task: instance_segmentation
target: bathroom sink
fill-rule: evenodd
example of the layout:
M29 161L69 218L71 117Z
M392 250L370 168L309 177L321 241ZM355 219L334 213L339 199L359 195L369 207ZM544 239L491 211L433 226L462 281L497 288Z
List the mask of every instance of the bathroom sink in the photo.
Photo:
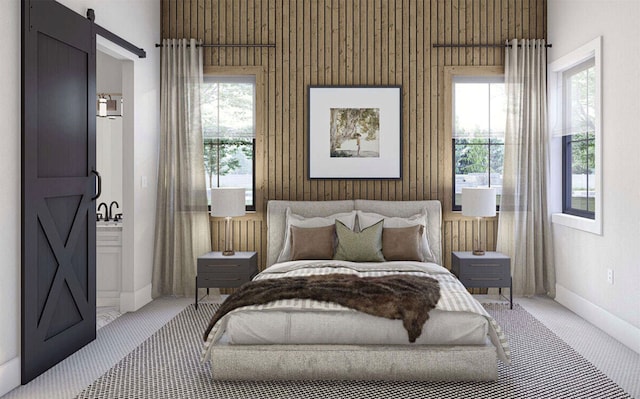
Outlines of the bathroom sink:
M123 224L122 221L113 221L109 220L111 221L97 221L96 223L96 227L99 228L110 228L108 229L116 228L121 229Z

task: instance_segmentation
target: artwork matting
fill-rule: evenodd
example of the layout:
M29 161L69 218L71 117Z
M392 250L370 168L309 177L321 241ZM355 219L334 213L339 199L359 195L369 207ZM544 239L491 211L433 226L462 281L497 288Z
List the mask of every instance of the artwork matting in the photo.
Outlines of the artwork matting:
M402 175L401 121L402 117L400 86L309 86L308 91L309 108L308 123L308 133L309 179L400 179Z

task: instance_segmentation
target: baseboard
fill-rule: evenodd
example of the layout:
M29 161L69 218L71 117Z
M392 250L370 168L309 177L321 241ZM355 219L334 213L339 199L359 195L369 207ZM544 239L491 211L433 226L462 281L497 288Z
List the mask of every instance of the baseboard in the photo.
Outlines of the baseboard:
M121 291L98 291L96 297L96 307L115 307L119 309L120 305L120 301Z
M560 284L556 284L556 301L599 328L634 351L640 354L640 329L621 319L573 292L569 290Z
M120 305L120 298L97 298L96 301L96 306L99 307L111 307L119 309Z
M21 381L20 374L21 376L21 366L20 357L15 357L10 360L0 365L0 397L4 395L20 385Z
M152 285L148 283L148 285L140 289L133 292L121 292L120 297L120 312L129 312L136 311L153 300L151 295L152 289Z

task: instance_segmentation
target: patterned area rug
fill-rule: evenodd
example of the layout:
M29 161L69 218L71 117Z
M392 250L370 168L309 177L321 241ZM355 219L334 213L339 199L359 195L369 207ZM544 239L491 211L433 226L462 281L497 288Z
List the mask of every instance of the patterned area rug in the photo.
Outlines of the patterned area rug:
M512 356L512 366L505 366L499 363L499 380L495 382L361 382L357 381L247 382L217 382L211 380L209 364L200 364L201 336L217 305L201 303L197 312L192 304L82 392L77 398L292 398L310 398L333 399L358 398L612 398L630 398L630 396L521 307L515 304L513 311L503 304L490 304L484 305L503 328L509 339Z

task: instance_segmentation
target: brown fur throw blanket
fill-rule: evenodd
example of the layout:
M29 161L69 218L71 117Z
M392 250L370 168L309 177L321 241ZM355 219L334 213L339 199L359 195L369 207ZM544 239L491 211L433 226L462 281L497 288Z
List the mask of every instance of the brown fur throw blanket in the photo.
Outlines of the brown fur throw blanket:
M204 341L216 322L232 310L244 306L265 304L272 301L295 298L331 302L372 315L393 319L401 319L409 337L409 342L413 343L421 334L423 325L429 318L428 312L435 307L440 298L439 283L432 278L409 275L392 275L377 277L360 277L349 274L331 274L303 277L287 277L253 281L243 285L223 303L212 318L204 335Z

